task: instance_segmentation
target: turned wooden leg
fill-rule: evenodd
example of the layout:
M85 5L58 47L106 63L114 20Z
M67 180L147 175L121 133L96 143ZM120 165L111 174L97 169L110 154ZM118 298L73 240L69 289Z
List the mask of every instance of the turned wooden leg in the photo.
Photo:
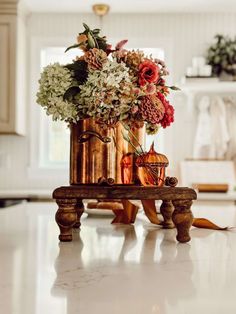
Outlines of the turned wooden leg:
M174 206L174 211L172 215L172 219L177 229L177 235L176 239L180 242L187 242L191 240L189 233L190 227L192 226L193 220L193 215L191 211L192 200L173 200L172 202Z
M77 202L75 206L75 210L77 214L77 220L75 224L74 223L73 228L80 228L81 224L80 219L84 211L84 206L82 200L78 199L80 200L77 200Z
M75 209L76 203L77 205L77 200L75 199L56 199L58 206L59 207L57 212L56 213L55 218L60 230L59 240L65 242L72 241L72 228L75 224L77 220L77 213Z
M173 201L169 201L163 200L160 209L161 215L162 215L164 220L162 224L163 228L170 229L174 228L175 227L172 220L172 214L174 210L174 208L172 202Z

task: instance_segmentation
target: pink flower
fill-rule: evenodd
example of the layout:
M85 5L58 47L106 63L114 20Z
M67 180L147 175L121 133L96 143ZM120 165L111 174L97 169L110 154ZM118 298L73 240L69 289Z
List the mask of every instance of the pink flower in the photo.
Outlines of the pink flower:
M147 60L146 58L146 60L142 62L139 66L139 74L138 72L139 82L140 86L143 86L148 83L156 83L159 78L159 68L155 63L150 60Z
M171 124L173 121L174 123L174 109L173 107L165 97L163 94L159 93L158 92L157 96L164 106L165 110L164 116L160 122L161 126L164 128L165 128Z
M118 42L115 47L115 50L122 50L124 46L128 41L129 40L123 40L119 42Z
M106 48L106 52L108 56L111 53L117 52L115 53L117 53L117 57L121 57L124 53L125 50L123 49L124 45L129 41L127 40L123 40L119 42L118 42L115 47L115 49L113 49L111 44L108 44Z
M136 96L138 96L141 92L139 88L137 87L132 89L132 94Z
M154 94L156 91L156 86L152 83L153 84L148 84L146 87L146 92L149 94Z

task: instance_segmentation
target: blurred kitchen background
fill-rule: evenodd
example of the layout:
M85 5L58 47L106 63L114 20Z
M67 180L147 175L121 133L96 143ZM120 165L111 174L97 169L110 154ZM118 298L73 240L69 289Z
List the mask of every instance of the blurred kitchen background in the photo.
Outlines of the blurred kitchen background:
M33 199L49 199L54 188L69 183L69 129L61 122L54 123L35 102L40 72L45 65L57 61L63 63L69 62L78 55L78 51L64 53L65 48L75 42L77 34L81 31L83 22L94 28L102 28L102 31L113 44L123 39L128 39L127 48L139 48L152 55L164 59L170 72L167 84L179 86L181 90L171 94L170 100L175 108L175 123L154 138L156 150L168 156L170 163L167 171L168 175L177 176L181 185L205 184L222 185L225 193L201 193L198 198L213 201L220 199L234 201L235 174L234 172L236 149L236 73L235 64L230 64L230 71L219 71L216 76L211 66L207 65L209 58L208 48L217 43L217 33L232 40L232 51L226 41L226 49L236 64L236 2L232 0L225 1L215 0L209 1L182 0L176 1L135 0L105 1L111 10L100 18L91 8L97 1L51 0L0 0L0 199L24 198ZM146 150L153 139L149 137L146 141Z

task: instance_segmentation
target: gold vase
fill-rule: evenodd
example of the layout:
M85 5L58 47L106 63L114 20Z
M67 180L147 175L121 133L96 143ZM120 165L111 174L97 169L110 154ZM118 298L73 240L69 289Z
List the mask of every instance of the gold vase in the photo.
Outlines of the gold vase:
M70 145L70 185L79 184L97 184L101 178L111 183L118 184L122 184L122 165L121 161L124 154L134 151L133 147L124 140L122 133L127 132L121 124L119 124L114 128L104 129L92 119L84 119L75 124L71 124L70 128L71 132ZM134 132L141 145L143 143L144 135L144 129L139 129Z

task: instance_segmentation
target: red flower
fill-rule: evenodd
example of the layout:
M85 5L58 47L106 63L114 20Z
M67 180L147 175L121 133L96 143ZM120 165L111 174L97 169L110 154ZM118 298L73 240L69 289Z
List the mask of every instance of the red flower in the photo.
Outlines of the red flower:
M159 78L159 67L153 62L149 60L146 60L140 64L139 67L139 75L138 73L139 78L139 82L140 86L143 86L148 83L156 83Z
M163 94L159 93L157 95L158 97L161 101L164 106L165 110L165 112L163 118L160 122L161 126L164 128L165 128L171 124L173 121L174 123L174 109L172 105L169 102L164 96Z

